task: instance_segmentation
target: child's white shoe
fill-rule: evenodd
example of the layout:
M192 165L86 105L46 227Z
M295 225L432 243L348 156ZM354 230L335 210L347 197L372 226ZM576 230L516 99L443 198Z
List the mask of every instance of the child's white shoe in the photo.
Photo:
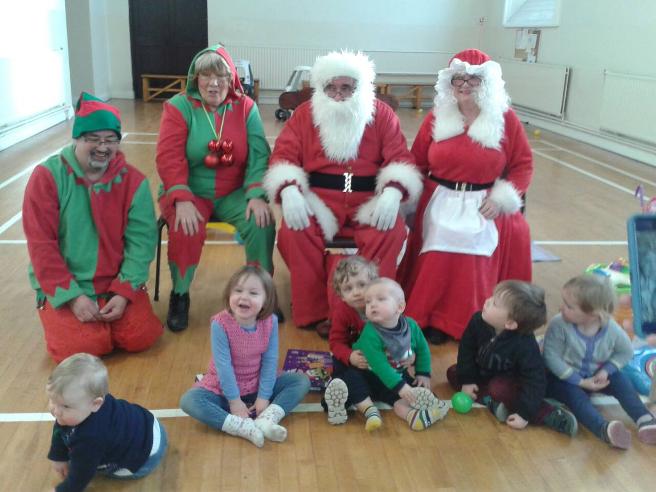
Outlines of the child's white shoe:
M346 383L342 380L338 378L333 378L325 390L324 399L327 406L328 418L328 422L333 425L344 424L348 418L345 404L348 397L348 389Z

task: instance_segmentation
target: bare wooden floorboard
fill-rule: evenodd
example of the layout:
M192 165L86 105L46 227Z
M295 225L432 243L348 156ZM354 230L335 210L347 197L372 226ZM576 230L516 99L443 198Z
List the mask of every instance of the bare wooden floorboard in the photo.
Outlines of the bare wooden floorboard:
M466 490L584 490L653 490L656 449L635 441L627 453L610 449L583 429L574 440L538 426L517 432L497 422L486 410L476 409L464 416L451 412L444 421L424 432L413 432L390 411L383 411L384 427L374 434L366 433L362 416L353 415L345 426L331 427L322 413L296 413L283 420L289 431L288 441L281 444L267 442L262 450L245 441L216 432L189 418L164 418L171 446L162 466L146 479L127 483L97 478L88 490L152 491L257 490L273 491ZM637 201L620 188L635 189L640 180L615 172L615 168L656 184L656 169L548 132L537 138L527 129L535 153L535 177L527 198L527 215L535 241L626 241L626 218L638 211ZM116 353L107 357L111 393L153 409L178 408L179 398L192 385L194 375L205 370L210 356L208 318L219 310L223 287L230 274L244 261L241 245L206 245L192 290L191 326L179 335L167 331L150 351L139 354ZM54 365L48 358L26 273L28 261L25 244L7 244L2 241L24 239L20 220L0 235L0 321L0 413L34 413L46 411L45 382ZM46 459L52 425L48 422L0 422L0 441L4 448L0 462L1 490L45 490L58 482ZM550 317L558 311L561 284L590 264L627 256L626 245L544 245L562 261L534 264L534 280L546 289ZM161 104L117 100L122 112L124 132L128 133L121 147L128 159L149 177L154 197L159 186L154 163ZM10 179L40 158L68 143L71 127L67 122L0 153L0 183ZM457 346L454 342L431 348L435 391L443 399L452 395L445 378L446 369L456 361ZM311 333L298 331L289 320L281 329L280 347L281 361L288 348L328 349L327 343ZM0 226L20 212L27 173L0 189ZM290 320L289 272L276 251L275 256L275 279L284 312ZM410 144L427 112L399 110L402 126ZM160 303L153 303L158 317L165 319L170 281L164 245ZM283 126L273 118L274 106L260 107L267 136L274 138ZM610 405L602 411L633 426L619 407ZM208 240L230 240L229 236L213 233ZM656 185L645 185L647 195L656 194ZM319 402L318 394L309 394L305 402ZM155 265L148 285L152 292Z

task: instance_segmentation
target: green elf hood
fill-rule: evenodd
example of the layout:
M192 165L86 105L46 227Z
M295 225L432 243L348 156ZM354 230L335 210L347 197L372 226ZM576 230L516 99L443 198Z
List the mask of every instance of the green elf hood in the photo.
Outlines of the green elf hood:
M198 88L197 82L194 76L194 69L196 61L201 54L208 52L215 52L225 60L230 69L232 80L225 102L236 101L242 98L244 93L235 65L231 57L221 44L216 44L200 51L193 58L188 71L186 94L194 99L201 100L201 97Z

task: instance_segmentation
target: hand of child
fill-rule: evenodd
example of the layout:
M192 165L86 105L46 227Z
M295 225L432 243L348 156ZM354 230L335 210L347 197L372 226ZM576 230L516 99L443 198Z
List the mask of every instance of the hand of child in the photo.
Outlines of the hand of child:
M68 462L66 461L52 461L52 465L53 469L59 476L62 480L66 478L68 474L69 466Z
M589 391L598 391L606 387L611 381L606 380L605 382L601 382L595 381L594 377L589 378L585 378L580 381L579 386Z
M604 386L608 384L609 384L608 376L608 372L604 369L600 369L593 377L594 382L598 384L604 384Z
M233 415L246 419L250 416L249 410L245 403L239 398L233 400L229 400L230 412Z
M465 384L467 385L462 385L461 391L469 396L475 401L477 398L477 394L479 390L478 386L475 384Z
M524 429L528 425L528 421L519 415L515 413L508 416L506 420L506 424L511 427L518 430Z
M349 357L349 361L352 366L361 369L368 369L368 363L362 351L358 350L353 350Z
M404 384L402 388L399 391L399 396L409 404L412 406L416 403L416 398L411 386L407 384Z
M261 412L265 410L269 405L270 401L266 399L258 397L255 402L254 405L249 408L249 412L251 413L255 412L255 416L259 416Z
M421 376L416 376L415 381L415 386L418 387L422 387L426 388L430 390L431 388L431 378L427 376L419 375Z

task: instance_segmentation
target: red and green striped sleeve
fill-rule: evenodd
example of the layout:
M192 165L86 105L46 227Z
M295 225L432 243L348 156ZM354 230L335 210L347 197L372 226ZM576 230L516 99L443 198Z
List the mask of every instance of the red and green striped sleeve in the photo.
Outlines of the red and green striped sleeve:
M244 180L244 185L246 192L246 199L257 198L266 199L266 193L262 187L262 180L268 166L269 157L271 153L270 147L266 139L264 128L257 105L254 102L247 118L246 125L248 144L248 154L247 165Z
M128 211L127 222L124 234L124 248L123 259L118 276L110 284L109 291L115 293L132 300L137 291L148 280L149 268L150 264L154 258L157 241L157 228L154 208L148 181L144 178L134 194Z

